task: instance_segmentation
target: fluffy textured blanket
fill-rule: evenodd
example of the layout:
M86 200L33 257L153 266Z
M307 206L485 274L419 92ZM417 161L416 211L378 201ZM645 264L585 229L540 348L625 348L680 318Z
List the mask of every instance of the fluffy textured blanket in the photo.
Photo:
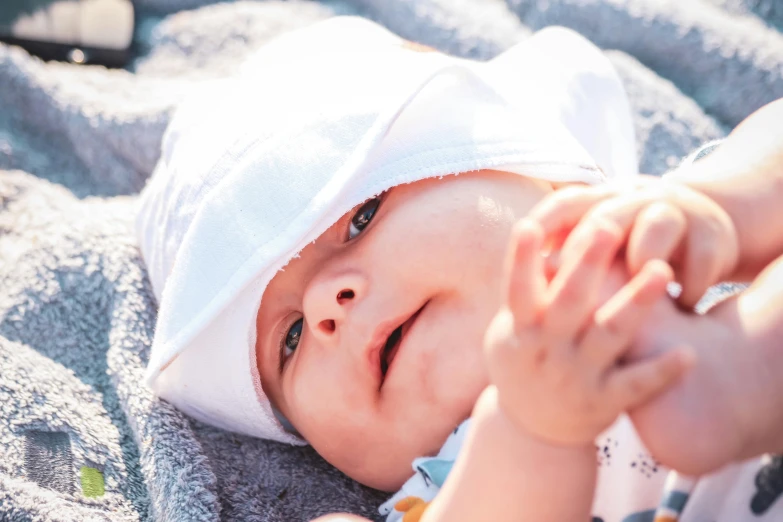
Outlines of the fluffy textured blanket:
M338 14L359 14L376 20L401 35L454 54L481 59L491 57L546 24L572 26L605 48L626 84L634 112L642 171L660 174L701 143L722 136L755 108L783 95L783 3L767 0L355 0L235 2L207 5L205 0L135 0L139 15L136 34L138 57L123 71L41 62L17 48L0 45L0 240L0 519L13 521L120 520L201 521L303 521L328 512L347 511L377 518L376 507L385 495L358 485L324 463L312 450L250 439L198 424L152 396L140 382L154 328L156 307L131 229L137 194L157 160L161 135L177 100L195 82L232 71L247 54L278 33Z

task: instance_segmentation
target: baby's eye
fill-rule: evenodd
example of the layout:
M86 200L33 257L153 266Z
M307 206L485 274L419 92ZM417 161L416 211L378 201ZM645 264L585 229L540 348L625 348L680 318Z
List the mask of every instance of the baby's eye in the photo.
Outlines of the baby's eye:
M352 218L350 224L349 229L348 240L352 239L360 234L373 218L375 213L380 205L381 201L381 197L379 196L370 199L359 208Z
M303 318L300 318L292 324L286 334L281 347L281 363L285 361L289 357L290 357L297 348L301 338L303 323Z

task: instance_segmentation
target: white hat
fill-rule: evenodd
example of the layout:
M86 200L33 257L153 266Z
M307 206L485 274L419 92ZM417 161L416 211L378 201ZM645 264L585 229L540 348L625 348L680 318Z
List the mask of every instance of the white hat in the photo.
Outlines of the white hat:
M283 429L262 389L255 360L256 316L264 289L279 269L354 206L393 186L430 177L491 168L557 181L601 182L607 176L636 174L633 131L626 97L615 71L597 48L572 31L560 28L544 30L489 62L481 63L447 56L405 41L366 19L349 17L332 19L282 36L260 49L236 76L209 84L180 105L163 138L161 159L141 196L136 232L160 309L146 377L155 392L195 418L236 432L297 444L302 440Z

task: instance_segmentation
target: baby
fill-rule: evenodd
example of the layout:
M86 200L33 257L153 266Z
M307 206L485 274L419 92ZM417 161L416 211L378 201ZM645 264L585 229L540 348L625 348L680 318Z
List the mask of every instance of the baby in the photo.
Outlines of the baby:
M424 520L584 520L591 514L608 522L657 506L665 489L661 472L642 485L601 466L597 490L594 439L613 433L627 458L644 451L624 411L659 461L696 476L737 460L780 449L780 357L767 346L779 323L773 275L701 318L678 308L665 292L675 266L682 305L691 306L711 283L739 276L751 280L783 251L774 196L780 189L769 164L732 163L741 131L707 159L667 181L634 178L636 163L630 114L621 84L602 53L567 29L545 30L486 64L457 59L406 42L365 20L337 18L282 37L264 47L236 78L217 83L182 105L165 135L161 161L142 195L138 223L142 251L160 308L147 379L156 392L194 417L231 430L295 444L307 441L331 464L362 483L391 492L423 476L425 488L418 501L404 488L385 510L408 521L444 486L424 513ZM729 492L735 479L699 480L684 517L703 517L699 490ZM435 473L430 464L410 480L412 461L426 455L457 455ZM683 444L683 432L706 438L705 445ZM782 515L778 504L761 514L771 520ZM724 179L707 178L717 164ZM540 252L556 251L545 267Z

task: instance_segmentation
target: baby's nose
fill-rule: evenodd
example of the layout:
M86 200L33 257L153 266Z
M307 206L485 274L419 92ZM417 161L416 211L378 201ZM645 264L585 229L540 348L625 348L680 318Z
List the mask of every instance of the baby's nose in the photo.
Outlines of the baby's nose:
M357 302L366 294L367 284L366 278L358 272L344 272L337 274L318 276L311 281L305 292L303 305L305 318L313 335L323 342L333 342Z
M342 308L346 303L355 297L355 292L351 289L346 288L338 292L336 299L338 305L342 311L342 315L344 315L344 308ZM315 325L315 327L323 331L324 334L328 335L333 333L336 327L335 319L324 319ZM335 316L341 316L340 312L335 314Z

